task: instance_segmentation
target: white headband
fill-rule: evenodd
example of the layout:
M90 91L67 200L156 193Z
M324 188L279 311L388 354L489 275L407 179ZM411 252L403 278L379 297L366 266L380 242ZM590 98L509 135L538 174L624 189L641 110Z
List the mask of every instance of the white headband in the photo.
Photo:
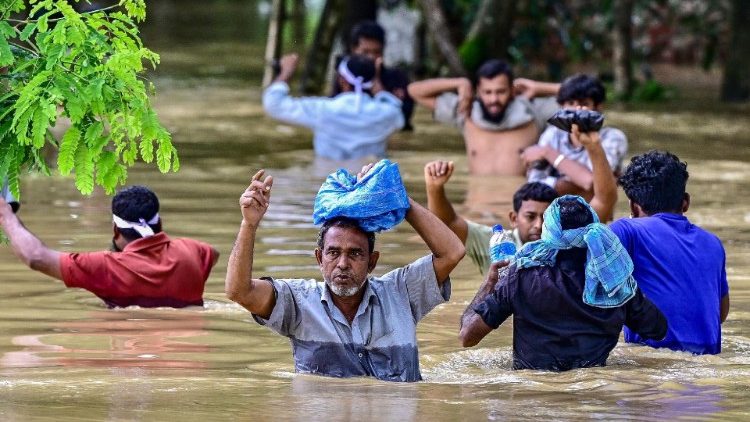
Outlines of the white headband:
M354 86L354 90L357 95L356 100L356 110L359 111L360 107L361 97L364 89L369 89L373 87L373 82L369 81L365 82L363 76L356 76L352 73L348 67L349 59L343 59L340 63L337 69L338 74L342 76L347 82Z
M141 237L145 238L150 237L154 235L153 229L148 225L153 225L159 222L159 214L157 213L148 221L142 218L140 218L138 222L130 222L123 219L113 214L113 221L116 226L121 229L132 229L139 233Z

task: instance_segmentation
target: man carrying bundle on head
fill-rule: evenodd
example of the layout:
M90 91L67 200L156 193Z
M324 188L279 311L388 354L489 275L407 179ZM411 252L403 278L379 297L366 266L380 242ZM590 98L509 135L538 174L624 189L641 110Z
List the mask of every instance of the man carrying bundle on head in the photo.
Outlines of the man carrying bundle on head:
M498 281L498 269L509 265L508 261L499 261L492 265L486 279L461 319L460 338L465 347L474 346L513 314L513 369L538 369L560 371L593 366L604 366L611 350L615 347L624 324L647 339L661 340L667 333L667 321L657 307L639 290L633 277L633 262L618 238L607 226L600 224L595 212L580 196L566 195L554 200L545 212L541 240L527 244L515 256L515 261Z
M416 325L427 313L450 298L450 273L464 255L464 248L459 239L436 217L406 195L396 165L383 160L375 166L368 165L355 177L342 170L330 176L316 197L315 222L321 224L315 256L324 281L257 278L253 271L254 246L257 229L269 205L273 179L260 170L239 200L243 219L227 268L226 291L228 297L250 311L257 322L290 339L292 344L296 371L337 377L370 376L389 381L417 381L421 379L416 338ZM375 269L380 253L374 249L375 232L395 226L405 218L430 249L431 254L379 277L368 275Z
M159 214L159 201L155 194L145 186L131 186L120 191L112 199L113 227L112 250L83 253L65 253L50 249L27 230L4 199L0 199L0 225L10 240L14 253L30 268L63 281L67 287L78 287L91 291L111 307L141 306L146 307L182 307L203 305L202 295L206 281L219 256L216 249L205 243L185 238L170 238L162 230L162 221Z
M309 97L295 98L289 95L289 81L296 70L298 59L296 54L284 55L280 60L280 72L277 78L263 93L263 106L269 116L288 123L307 127L313 131L313 144L316 155L335 160L345 160L366 157L385 158L389 136L403 127L404 119L401 109L401 100L383 89L376 71L376 64L366 57L355 55L345 56L338 65L336 81L342 93L334 97Z

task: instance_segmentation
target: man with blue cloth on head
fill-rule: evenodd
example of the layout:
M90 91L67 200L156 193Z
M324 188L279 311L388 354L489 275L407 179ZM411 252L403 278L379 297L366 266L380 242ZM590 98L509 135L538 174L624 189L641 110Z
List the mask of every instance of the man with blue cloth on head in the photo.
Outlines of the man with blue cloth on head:
M326 97L308 97L296 98L289 95L289 81L296 70L298 58L296 54L289 54L280 58L280 73L273 83L266 88L263 94L263 107L269 116L288 123L307 127L313 131L313 147L317 156L339 161L370 157L381 158L385 157L389 136L404 127L404 118L401 110L402 102L394 95L384 90L377 71L376 63L364 56L355 55L345 56L337 67L337 75L335 83L339 86L341 93L332 98Z
M330 176L316 198L315 219L326 217L319 232L315 256L323 277L323 282L314 280L257 278L253 270L254 247L257 229L269 205L273 179L262 171L257 172L239 200L243 219L228 265L225 289L228 297L250 311L256 322L291 340L296 372L338 377L369 376L390 381L417 381L421 379L416 338L416 325L427 313L450 298L450 273L464 255L463 243L438 218L407 196L396 167L384 160L376 166L366 165L356 178L341 171ZM392 227L405 218L425 242L431 253L405 266L391 271L380 277L371 276L380 254L374 249L375 231ZM366 215L369 209L377 209L375 214ZM390 203L390 209L384 209L382 202Z
M494 262L486 279L461 319L460 337L464 347L474 346L513 314L513 369L536 369L558 371L605 365L610 351L615 347L624 324L648 339L661 339L667 334L667 322L663 314L638 288L632 275L633 264L625 249L611 230L600 222L592 208L579 196L567 195L554 200L545 212L541 240L526 244L517 254L505 275L498 281L498 269L510 265L507 261Z

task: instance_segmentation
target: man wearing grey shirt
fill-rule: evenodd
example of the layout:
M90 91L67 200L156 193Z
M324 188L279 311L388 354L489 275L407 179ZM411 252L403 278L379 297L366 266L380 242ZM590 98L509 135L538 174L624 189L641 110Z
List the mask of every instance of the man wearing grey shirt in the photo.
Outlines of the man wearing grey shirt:
M465 141L470 173L476 175L524 176L526 168L520 157L520 151L536 142L548 119L559 109L554 97L560 85L555 83L543 83L526 79L514 79L512 70L508 64L500 60L490 60L479 66L475 87L468 78L440 78L414 82L408 86L408 92L417 103L434 110L434 120L455 126L461 131Z
M370 376L389 381L417 381L421 379L416 338L416 325L430 310L450 297L450 273L464 255L464 247L459 239L436 217L411 199L406 219L429 247L431 254L379 277L370 276L378 261L379 252L374 250L375 233L363 231L354 219L340 218L330 219L321 228L315 253L324 281L268 279L253 278L253 260L256 231L269 203L273 179L260 170L239 200L243 218L238 236L229 260L225 288L228 297L250 311L257 322L290 339L297 372L318 374L337 377ZM366 167L358 176L362 176L370 169Z

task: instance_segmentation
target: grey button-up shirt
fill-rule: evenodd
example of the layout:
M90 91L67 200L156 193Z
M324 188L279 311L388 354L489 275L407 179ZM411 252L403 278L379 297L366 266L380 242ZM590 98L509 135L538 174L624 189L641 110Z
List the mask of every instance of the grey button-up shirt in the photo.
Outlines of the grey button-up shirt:
M280 334L291 338L296 372L313 373L337 377L372 376L382 380L397 381L421 381L416 336L416 324L431 310L450 298L450 279L443 282L442 289L438 286L430 254L404 267L396 269L380 277L371 277L367 282L363 299L351 324L333 302L325 283L312 280L272 280L277 295L276 303L268 320L253 316L257 322Z

